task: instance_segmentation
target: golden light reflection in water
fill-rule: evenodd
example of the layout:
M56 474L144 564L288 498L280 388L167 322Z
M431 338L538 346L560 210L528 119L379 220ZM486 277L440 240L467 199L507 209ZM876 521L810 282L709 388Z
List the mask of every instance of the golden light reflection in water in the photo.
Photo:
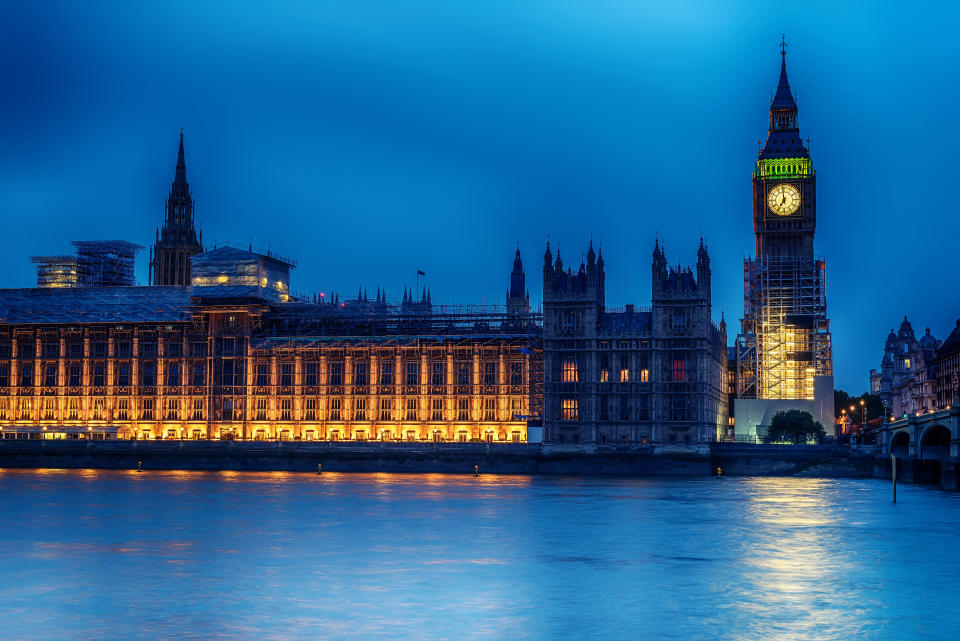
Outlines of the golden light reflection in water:
M849 571L850 561L832 552L840 547L837 535L839 498L828 479L759 478L742 480L748 487L749 500L744 510L745 530L754 534L744 539L741 549L741 560L747 567L739 606L758 620L779 622L774 629L757 630L749 620L740 639L774 638L785 640L820 638L845 638L834 636L847 625L849 606L843 595L831 593L822 586L835 584L834 576ZM830 630L826 637L819 636Z

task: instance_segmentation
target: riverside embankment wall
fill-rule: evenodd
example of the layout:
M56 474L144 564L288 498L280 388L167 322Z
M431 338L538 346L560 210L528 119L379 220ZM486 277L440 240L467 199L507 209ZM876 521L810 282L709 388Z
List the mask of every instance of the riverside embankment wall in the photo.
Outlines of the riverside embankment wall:
M94 441L0 440L0 467L136 469L140 465L146 470L238 470L317 471L319 464L324 471L367 472L473 473L475 465L481 473L509 474L640 475L710 475L720 466L724 475L781 476L868 477L874 474L873 456L838 446L763 446L728 444L705 446L593 446L577 445L421 443L334 443L198 441Z

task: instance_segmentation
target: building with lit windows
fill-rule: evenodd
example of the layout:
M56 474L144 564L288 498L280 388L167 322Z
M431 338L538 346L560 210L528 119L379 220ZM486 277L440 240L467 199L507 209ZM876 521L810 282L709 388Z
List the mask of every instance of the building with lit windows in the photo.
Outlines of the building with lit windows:
M288 295L290 263L273 256L233 248L194 256L194 286L0 289L0 426L6 438L68 438L372 440L527 442L527 421L539 419L541 393L540 316L525 308L434 307L424 291L418 302L409 291L397 305L378 292L377 299L321 302L296 300ZM265 264L269 269L249 283L231 279L247 277Z
M878 394L889 416L900 418L909 414L943 408L938 404L936 359L941 342L933 337L929 327L920 339L916 338L911 324L905 316L898 331L891 330L886 341L880 371L871 370L870 377L871 393Z
M543 402L544 440L556 443L701 443L722 439L727 425L728 410L726 325L712 321L710 259L702 241L698 250L696 269L668 267L664 251L657 242L652 261L652 305L648 308L610 308L605 306L605 278L603 254L595 252L591 241L585 260L576 271L565 267L558 251L555 260L548 243L543 264Z

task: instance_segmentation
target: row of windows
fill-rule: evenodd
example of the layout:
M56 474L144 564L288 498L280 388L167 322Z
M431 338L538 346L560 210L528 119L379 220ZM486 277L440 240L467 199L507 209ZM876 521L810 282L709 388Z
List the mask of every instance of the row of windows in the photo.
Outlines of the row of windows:
M672 361L671 382L688 382L690 374L688 360L683 358L677 358ZM575 359L565 359L562 364L562 382L579 382L579 370ZM629 382L631 378L631 370L627 367L622 367L619 371L619 382L624 383ZM610 370L605 366L600 371L599 382L604 383L610 382ZM650 382L650 371L646 368L639 370L639 382ZM625 358L621 360L623 364Z
M167 386L174 387L184 384L182 375L183 369L181 363L170 363L166 365L164 379ZM139 385L146 387L157 386L157 369L154 363L140 365L139 374ZM35 367L31 364L21 364L18 369L17 383L21 387L32 387L38 382L35 376ZM50 364L40 368L40 383L45 387L58 387L58 365ZM65 377L66 386L79 387L83 384L83 368L81 364L72 364L66 368ZM206 385L206 363L195 363L189 369L189 378L186 383L196 386ZM131 364L118 364L114 370L114 386L131 386ZM91 386L102 387L107 384L107 369L105 364L97 363L91 369ZM11 382L10 369L8 365L0 365L0 387L9 387Z
M17 340L17 359L27 360L36 358L55 359L61 356L61 342L42 342L38 351L35 339ZM164 343L164 356L170 358L182 358L184 354L184 343L180 340L172 340ZM64 344L63 355L68 358L83 358L85 354L84 342L71 341ZM143 358L156 358L159 352L157 341L141 341L138 345L138 357ZM116 341L114 345L114 358L129 358L133 356L133 341L125 341ZM104 341L89 342L89 356L96 358L106 358L108 354L108 343ZM208 353L207 342L192 341L188 343L188 354L192 357L206 357ZM0 343L0 359L12 357L12 343Z
M244 385L242 361L223 361L222 385ZM165 385L173 387L184 384L182 376L184 369L182 363L167 363L164 372ZM150 387L157 385L157 367L155 363L143 363L139 369L139 385ZM206 384L206 363L193 363L188 366L189 377L187 384L201 386ZM18 367L18 383L20 387L33 387L36 379L34 365L25 363ZM48 388L58 385L58 364L41 365L41 383ZM125 363L115 366L114 386L131 386L131 364ZM66 367L66 384L74 388L82 385L83 365L76 363ZM294 363L281 363L279 369L279 386L288 387L294 385ZM356 363L353 372L353 385L370 385L368 363ZM344 385L344 363L331 363L329 370L329 386ZM106 385L106 364L97 362L91 369L91 385L98 387ZM460 363L456 371L456 384L470 386L472 377L472 364ZM306 363L304 367L303 385L310 386L318 385L318 363ZM484 385L497 385L497 363L484 363L481 374ZM379 385L389 386L394 384L394 366L389 362L380 365ZM431 363L429 375L430 385L445 385L443 363ZM405 385L419 385L419 365L414 362L408 362L403 380ZM258 363L256 373L256 385L263 387L270 385L270 365ZM511 385L523 385L522 362L511 362L508 378ZM11 386L10 365L0 365L0 387Z
M631 404L631 398L624 396L609 397L602 394L598 399L598 419L602 421L612 420L650 420L650 403L648 395L635 397L635 403ZM670 395L667 410L667 420L676 421L682 421L689 420L691 416L690 407L690 397L682 394ZM566 421L580 421L578 398L563 398L561 402L561 420Z
M10 399L10 408L14 410L18 420L32 420L34 408L41 410L41 420L56 420L57 400L52 397L36 400L31 397L22 397L18 399ZM367 421L378 417L382 421L397 420L394 398L380 398L377 408L368 408L367 398L355 398L349 415L354 421ZM163 401L165 419L176 420L180 418L180 408L192 409L192 420L203 420L204 398L185 399L169 398ZM408 421L420 420L421 398L408 398L400 403L401 416ZM341 398L328 398L326 405L328 421L346 420L348 416ZM481 420L497 421L497 397L480 398ZM471 421L472 398L457 398L455 402L456 420ZM444 420L444 398L426 399L430 420L439 421ZM116 398L114 420L130 420L131 398ZM269 399L261 397L253 400L253 420L268 420ZM154 420L155 398L139 398L140 420ZM90 406L92 420L105 420L106 398L93 397ZM80 397L71 397L66 400L66 420L79 420L81 409ZM317 420L318 401L315 397L304 399L303 414L306 421ZM239 418L243 403L241 399L222 399L223 409L229 412L231 417ZM279 404L279 420L292 420L293 402L292 398L282 398ZM523 411L523 398L513 397L508 403L512 418ZM8 400L0 396L0 418L6 413Z

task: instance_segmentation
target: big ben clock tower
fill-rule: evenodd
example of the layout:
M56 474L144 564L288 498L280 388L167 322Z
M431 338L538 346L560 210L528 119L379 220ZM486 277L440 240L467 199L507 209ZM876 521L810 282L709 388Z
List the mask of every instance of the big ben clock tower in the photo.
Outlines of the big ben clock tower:
M770 107L769 131L766 143L760 151L753 179L753 211L756 240L756 256L784 257L795 256L813 257L813 240L816 223L816 191L815 174L811 166L810 155L800 136L797 105L792 95L787 76L785 57L785 43L781 43L781 67L778 87Z
M826 313L825 262L815 256L813 243L816 225L816 179L809 152L800 135L797 105L788 83L785 40L781 45L781 66L778 87L770 105L768 137L758 156L753 176L753 218L757 254L744 262L744 314L737 342L737 433L743 418L758 425L769 422L771 411L792 408L808 410L828 429L832 428L833 409L832 353L828 319ZM777 403L758 403L759 399Z

